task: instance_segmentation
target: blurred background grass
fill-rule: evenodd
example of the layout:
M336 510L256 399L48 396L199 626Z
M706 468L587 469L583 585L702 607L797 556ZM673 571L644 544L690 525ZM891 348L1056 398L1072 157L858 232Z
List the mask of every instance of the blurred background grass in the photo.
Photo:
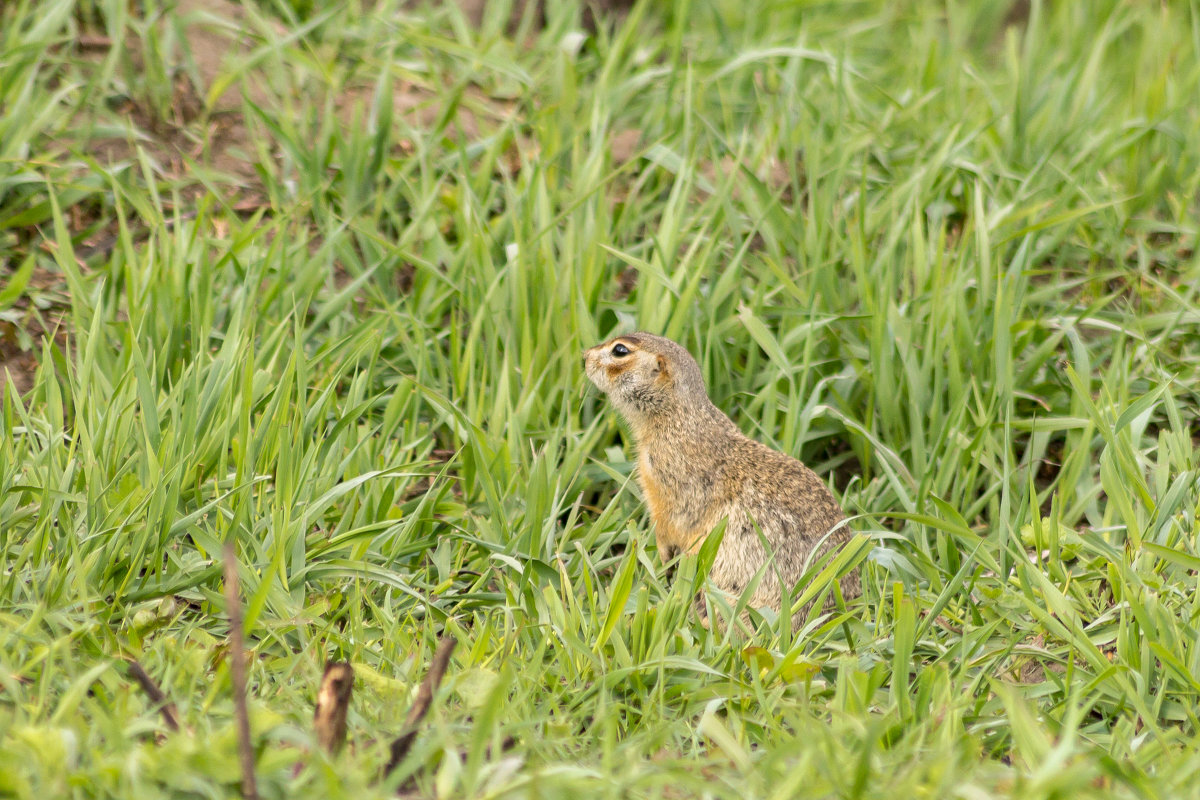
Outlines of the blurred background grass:
M1200 5L1190 3L658 1L599 16L593 29L575 3L487 4L476 21L457 7L378 3L130 4L123 0L25 0L0 9L0 355L9 372L0 410L0 792L19 797L231 796L237 781L218 550L233 537L241 558L262 795L386 796L392 787L371 784L442 632L460 641L435 712L392 784L411 774L420 797L809 797L1184 797L1200 765L1196 434L1200 355L1196 241L1200 170ZM766 618L753 639L705 631L690 612L691 564L671 583L658 562L617 419L584 384L579 351L634 326L673 336L697 354L714 399L747 433L805 460L833 484L873 546L861 567L866 597L846 615L813 619L800 635ZM358 675L348 751L336 760L305 754L316 685L326 658L351 660ZM160 680L191 732L156 741L161 722L120 665L132 655Z

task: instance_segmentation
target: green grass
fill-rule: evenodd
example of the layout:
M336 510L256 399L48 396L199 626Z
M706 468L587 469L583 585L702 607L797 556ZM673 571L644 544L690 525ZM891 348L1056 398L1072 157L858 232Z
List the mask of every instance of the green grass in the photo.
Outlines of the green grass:
M441 691L403 773L428 797L1181 797L1200 777L1199 401L1200 373L1200 3L1033 3L1028 19L1006 28L1009 2L643 1L625 22L578 43L579 9L551 1L544 30L494 4L477 30L450 7L260 2L215 77L186 43L191 16L150 2L43 0L0 8L0 335L40 363L27 393L10 386L0 406L0 794L21 797L227 797L238 784L219 551L226 538L237 542L246 607L252 718L262 796L389 797L375 778L442 632L460 641ZM615 416L584 383L580 350L635 325L677 338L698 355L714 400L750 434L803 459L834 483L871 546L861 564L865 597L791 635L789 625L761 618L753 635L706 631L690 610L695 564L670 579L658 561ZM349 659L358 673L347 751L335 760L306 754L316 687L326 658ZM170 736L121 663L137 656L175 702L190 732ZM178 85L192 81L199 108L179 118ZM113 41L99 52L74 46L84 29ZM612 141L638 138L630 159L614 159ZM220 142L231 119L245 130L232 148Z

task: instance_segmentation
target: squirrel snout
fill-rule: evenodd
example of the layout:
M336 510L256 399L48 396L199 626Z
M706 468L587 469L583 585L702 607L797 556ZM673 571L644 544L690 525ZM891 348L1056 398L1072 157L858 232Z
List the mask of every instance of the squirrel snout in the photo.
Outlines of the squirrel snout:
M583 351L583 365L585 374L594 382L594 378L595 370L598 368L596 352L594 347Z
M611 386L611 369L606 370L605 352L602 347L597 346L584 351L584 372L590 382L604 393L608 393Z
M601 346L594 346L583 351L583 356L585 369L590 371L596 369L601 365L603 352Z

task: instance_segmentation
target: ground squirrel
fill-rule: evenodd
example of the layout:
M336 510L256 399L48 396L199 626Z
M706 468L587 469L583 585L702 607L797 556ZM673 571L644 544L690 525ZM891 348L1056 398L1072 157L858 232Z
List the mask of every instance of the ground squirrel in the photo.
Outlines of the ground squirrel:
M660 558L665 562L681 551L693 552L722 519L727 519L724 536L709 576L718 587L738 597L767 558L763 537L774 554L775 567L768 567L749 604L779 610L781 598L778 576L793 585L800 577L814 548L821 552L844 543L851 534L845 525L827 537L831 529L845 518L841 507L819 477L801 462L745 436L708 398L699 366L685 348L664 337L638 332L610 340L585 351L586 374L606 394L632 429L638 455L638 478L654 524ZM854 568L840 581L844 597L858 596L861 581Z

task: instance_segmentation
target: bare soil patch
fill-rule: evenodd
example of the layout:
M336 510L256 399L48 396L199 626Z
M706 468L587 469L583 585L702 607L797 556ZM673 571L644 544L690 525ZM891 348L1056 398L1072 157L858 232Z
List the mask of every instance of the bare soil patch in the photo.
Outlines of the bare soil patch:
M69 308L61 275L35 266L23 295L10 307L0 312L0 400L4 400L10 381L18 396L25 396L33 386L44 341L52 337L56 346L65 351L69 326ZM6 284L11 277L9 270L0 268L0 285Z
M175 41L166 52L152 52L136 19L116 43L100 30L82 30L72 46L76 60L100 67L118 46L122 50L116 78L129 90L126 97L117 86L106 87L78 112L70 131L52 143L65 154L82 153L104 166L139 169L142 156L151 163L155 179L165 181L173 191L160 193L168 212L174 197L189 205L203 195L217 190L225 207L236 213L252 213L270 204L263 177L278 167L261 159L274 158L275 146L256 121L245 118L248 107L275 115L285 94L296 87L275 86L262 55L263 44L284 39L290 32L263 8L225 0L177 0L173 12L154 23L161 42ZM391 93L393 125L435 134L449 141L471 142L512 125L512 138L504 164L512 173L536 153L536 144L521 136L514 122L519 110L514 100L492 96L478 84L451 86L452 77L433 73L410 80L397 79ZM31 282L23 297L0 318L0 385L7 371L22 396L31 388L47 335L64 344L69 338L69 298L62 280L48 261L37 280L55 285L53 308L45 305L46 294ZM63 208L81 263L105 258L119 240L112 212L93 200ZM369 112L377 90L367 79L343 88L333 102L337 120L350 133L371 124ZM46 248L45 231L34 226L8 261L0 259L0 284L32 248ZM598 20L616 21L632 4L627 0L596 0L583 23L593 28ZM170 99L153 99L139 77L153 69L165 69L170 78ZM619 161L631 157L641 143L639 131L617 135L613 155ZM539 1L516 2L510 22L515 26L528 10L541 26L546 17ZM471 21L481 21L486 0L458 0ZM136 239L145 238L154 222L130 218ZM394 149L401 155L412 150L413 142L394 136ZM125 126L126 134L112 132Z

